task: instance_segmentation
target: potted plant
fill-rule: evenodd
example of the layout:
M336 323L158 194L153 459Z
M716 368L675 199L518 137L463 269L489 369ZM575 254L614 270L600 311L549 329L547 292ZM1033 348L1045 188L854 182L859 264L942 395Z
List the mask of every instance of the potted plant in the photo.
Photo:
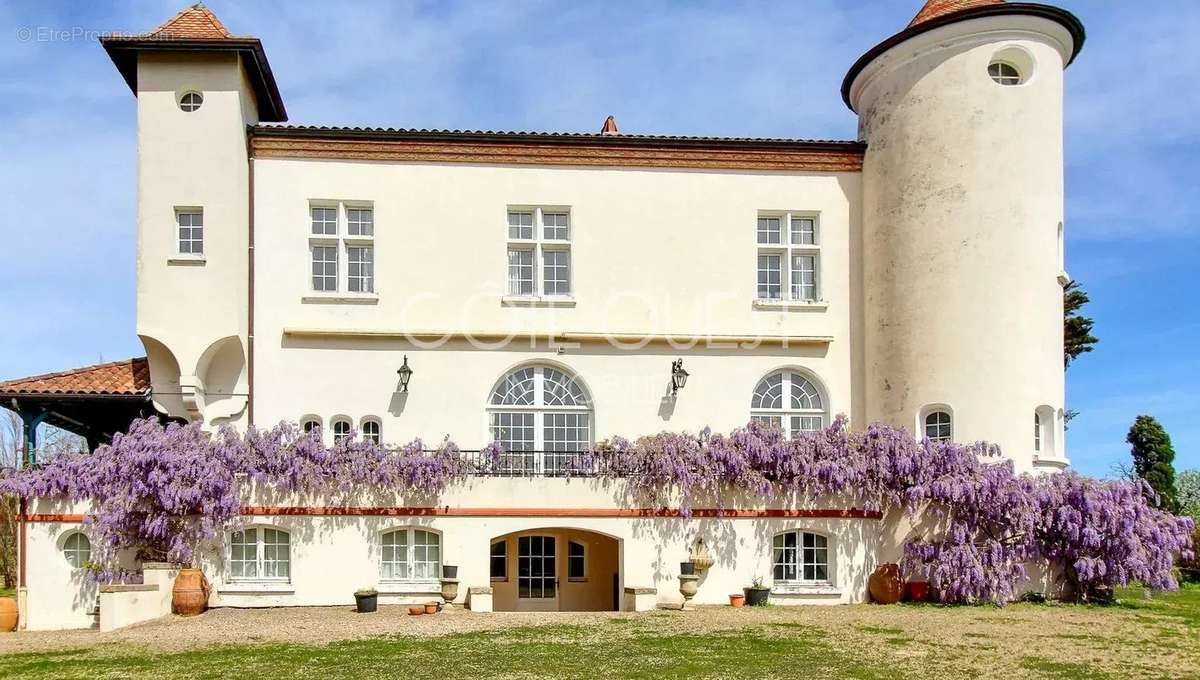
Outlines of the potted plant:
M761 577L755 577L752 582L752 585L743 589L745 597L745 604L751 606L766 606L769 602L770 588L763 585L763 581Z
M695 575L696 566L694 562L690 561L680 562L680 575Z
M730 606L734 608L741 608L745 605L746 599L744 593L729 594Z
M444 565L441 567L442 575L442 579L456 579L458 566L448 565Z
M377 611L378 597L378 591L373 588L366 588L356 591L354 594L356 602L356 610L360 613L369 613Z

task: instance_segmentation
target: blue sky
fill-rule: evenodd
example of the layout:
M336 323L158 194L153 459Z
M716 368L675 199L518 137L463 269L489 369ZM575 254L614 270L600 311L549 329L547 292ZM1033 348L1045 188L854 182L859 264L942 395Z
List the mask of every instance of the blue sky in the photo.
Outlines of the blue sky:
M908 22L921 0L661 3L565 2L339 3L335 12L318 2L207 3L233 32L262 37L290 114L295 123L494 129L593 131L612 113L626 132L853 139L856 120L840 101L839 83L855 57ZM1090 1L1062 2L1082 19L1089 33L1086 47L1067 75L1067 268L1088 290L1100 345L1068 371L1068 406L1081 411L1068 432L1068 453L1086 474L1105 475L1113 463L1129 459L1123 435L1136 415L1147 412L1160 419L1174 438L1178 468L1200 467L1200 266L1200 53L1193 46L1200 29L1200 3L1131 3ZM97 31L148 31L183 7L183 2L142 2L116 8L75 0L67 2L0 2L0 193L6 217L0 222L0 380L143 354L134 330L135 100L93 37Z

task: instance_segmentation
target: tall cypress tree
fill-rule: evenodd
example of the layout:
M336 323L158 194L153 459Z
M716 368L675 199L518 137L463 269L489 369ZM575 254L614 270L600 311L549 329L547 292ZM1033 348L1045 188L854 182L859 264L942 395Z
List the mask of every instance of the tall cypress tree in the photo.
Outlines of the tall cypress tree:
M1152 487L1158 495L1158 499L1150 499L1160 508L1173 512L1177 511L1177 492L1175 482L1175 471L1173 465L1175 454L1169 435L1156 419L1148 415L1139 415L1129 430L1126 440L1131 446L1131 452L1135 472Z

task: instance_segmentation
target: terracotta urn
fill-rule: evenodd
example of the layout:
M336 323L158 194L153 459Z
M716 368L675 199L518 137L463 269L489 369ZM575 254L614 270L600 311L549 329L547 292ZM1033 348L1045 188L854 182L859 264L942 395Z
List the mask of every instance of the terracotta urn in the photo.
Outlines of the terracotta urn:
M18 609L16 599L11 597L0 598L0 632L10 632L16 630L18 622Z
M203 613L207 608L209 593L209 585L201 570L193 568L186 568L180 570L175 581L172 593L172 610L177 614L183 616L193 616Z
M929 583L925 581L909 581L906 585L906 596L908 601L913 602L928 602L930 595Z
M730 606L734 608L740 608L744 607L745 603L745 595L740 593L736 594L730 594L729 597L730 602Z
M684 602L680 610L689 610L688 602L698 593L698 586L699 576L693 574L689 575L682 574L678 577L680 582L679 589L681 594L684 598Z
M904 591L903 582L901 578L899 566L894 563L886 563L878 567L869 578L869 591L872 601L882 604L893 604L900 601Z

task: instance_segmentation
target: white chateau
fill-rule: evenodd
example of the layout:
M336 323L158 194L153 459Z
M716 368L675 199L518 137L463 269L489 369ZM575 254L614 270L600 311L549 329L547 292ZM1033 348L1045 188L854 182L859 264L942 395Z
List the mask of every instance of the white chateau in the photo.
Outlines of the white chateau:
M1085 31L1074 15L1051 6L995 0L929 0L909 25L865 54L849 69L840 95L860 119L857 141L629 135L610 118L597 134L291 126L261 41L233 35L202 5L186 9L149 34L100 40L138 102L137 332L146 358L0 383L0 399L32 423L49 422L102 442L140 413L242 428L296 421L332 440L353 433L391 443L450 438L468 450L496 441L518 453L511 476L473 478L430 503L407 499L337 508L257 491L245 508L252 524L204 559L213 606L347 605L358 587L375 584L384 602L423 602L438 595L441 565L458 565L459 601L479 610L635 609L681 602L676 575L702 539L716 562L703 573L695 603L720 603L761 576L779 604L864 601L868 574L880 563L898 560L908 524L850 507L733 497L686 520L670 509L635 507L609 484L555 476L564 455L611 436L735 428L753 418L772 420L790 432L818 428L844 413L853 429L879 420L934 438L993 441L1023 471L1059 470L1068 464L1063 437L1063 73L1081 49ZM82 507L33 502L23 526L23 625L35 629L94 625L96 593L77 569L89 549ZM101 626L113 627L139 607L161 607L162 588L102 593Z

